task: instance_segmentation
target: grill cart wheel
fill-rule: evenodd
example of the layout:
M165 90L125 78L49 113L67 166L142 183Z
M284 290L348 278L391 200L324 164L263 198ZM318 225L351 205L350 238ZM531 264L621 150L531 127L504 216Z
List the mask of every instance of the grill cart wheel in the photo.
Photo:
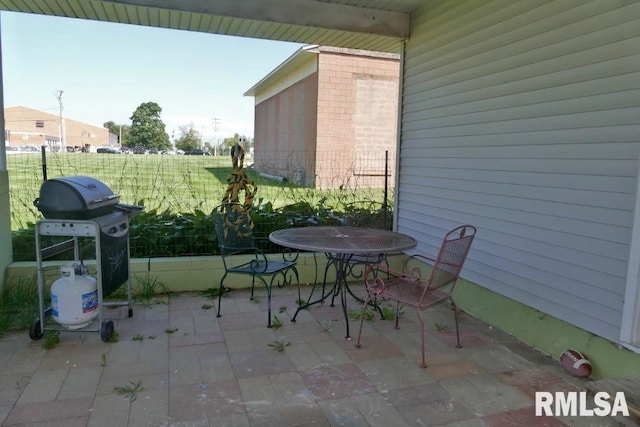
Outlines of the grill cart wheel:
M113 321L109 320L110 321L103 321L101 327L100 333L101 339L104 342L109 342L112 337L114 334L114 326Z
M29 337L33 340L38 340L42 338L43 336L43 332L41 328L40 318L36 318L31 324L29 330Z

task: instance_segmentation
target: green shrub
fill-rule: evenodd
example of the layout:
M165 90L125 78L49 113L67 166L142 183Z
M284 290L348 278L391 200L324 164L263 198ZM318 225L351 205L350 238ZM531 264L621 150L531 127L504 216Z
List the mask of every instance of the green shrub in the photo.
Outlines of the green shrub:
M219 253L211 215L197 209L191 213L172 213L168 211L159 212L155 210L144 211L130 220L130 252L132 258L189 256L200 255L214 255ZM266 252L277 252L282 249L270 243L268 237L271 232L283 228L322 225L336 225L345 223L345 218L354 216L354 212L366 225L368 216L372 219L371 224L381 215L379 209L369 202L363 207L354 208L352 204L338 207L327 205L327 199L323 197L315 208L309 202L303 201L277 208L268 202L258 201L251 214L255 225L254 234L257 246ZM35 225L30 223L27 228L13 232L13 261L35 261ZM86 259L95 259L95 247L90 239L81 248L81 258ZM67 239L67 237L44 236L41 245L46 246Z

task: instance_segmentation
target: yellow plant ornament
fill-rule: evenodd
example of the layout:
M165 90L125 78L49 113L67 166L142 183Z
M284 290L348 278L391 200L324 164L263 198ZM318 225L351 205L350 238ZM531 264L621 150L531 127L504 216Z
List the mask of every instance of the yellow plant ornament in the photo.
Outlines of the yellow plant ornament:
M223 205L226 204L238 203L231 208L234 210L244 210L247 215L235 215L231 212L225 212L224 219L226 226L225 233L229 233L232 228L237 235L246 237L251 235L251 230L255 227L249 212L252 206L253 199L257 191L257 186L253 180L249 179L243 170L244 154L244 150L239 144L235 144L231 150L231 154L233 166L233 170L227 178L227 188L222 201ZM240 193L244 191L244 203L240 205Z
M244 149L237 143L231 148L231 154L233 166L233 170L227 178L227 188L222 200L223 203L240 203L240 193L244 191L244 202L243 206L246 211L251 210L253 199L257 191L257 185L253 180L249 179L243 170L244 155L245 155Z

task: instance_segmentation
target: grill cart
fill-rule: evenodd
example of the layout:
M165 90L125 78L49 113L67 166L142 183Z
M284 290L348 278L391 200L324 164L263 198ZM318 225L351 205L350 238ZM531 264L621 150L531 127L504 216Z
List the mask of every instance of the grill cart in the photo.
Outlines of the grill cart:
M41 186L39 198L33 204L40 210L45 218L37 222L35 233L38 290L39 296L39 317L34 320L29 331L30 338L36 340L41 338L46 330L86 331L99 332L103 341L109 341L115 332L113 320L104 320L104 306L128 306L128 317L133 316L130 271L129 238L129 218L140 212L143 207L118 203L119 199L105 184L93 178L84 176L73 176L46 180ZM61 266L62 277L51 285L51 307L45 308L45 293L43 261L73 250L73 263ZM86 274L84 253L89 248L95 257L95 279ZM127 301L114 301L104 302L105 298L125 283L127 287ZM57 325L45 321L47 316L52 316ZM97 316L98 325L93 327Z

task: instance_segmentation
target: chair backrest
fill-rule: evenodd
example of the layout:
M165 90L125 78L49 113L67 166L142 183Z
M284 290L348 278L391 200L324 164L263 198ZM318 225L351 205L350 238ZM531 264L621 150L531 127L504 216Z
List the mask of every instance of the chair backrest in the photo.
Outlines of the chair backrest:
M245 210L241 204L233 202L221 205L213 209L212 214L214 225L219 247L222 255L226 255L234 253L252 250L256 248L252 232L253 224L249 212Z
M458 278L476 233L476 228L470 225L463 225L456 228L447 233L443 239L439 252L430 274L428 289L433 290L452 283L455 285L455 282Z

